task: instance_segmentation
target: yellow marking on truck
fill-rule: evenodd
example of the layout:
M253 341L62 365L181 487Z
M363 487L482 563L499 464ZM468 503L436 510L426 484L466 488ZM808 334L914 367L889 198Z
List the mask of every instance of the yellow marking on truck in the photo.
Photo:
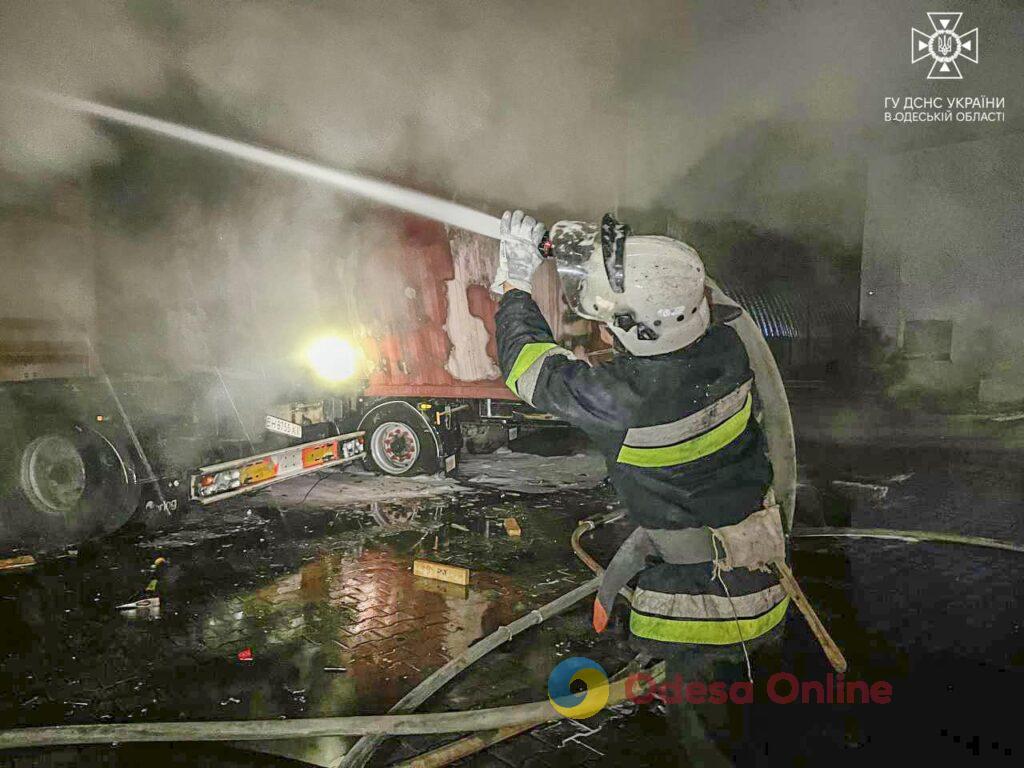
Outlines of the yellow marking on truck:
M307 468L328 462L339 458L338 447L337 441L321 444L303 449L302 454L302 466Z
M278 464L269 458L267 458L246 466L241 469L239 478L242 486L249 485L265 481L276 476L278 471Z

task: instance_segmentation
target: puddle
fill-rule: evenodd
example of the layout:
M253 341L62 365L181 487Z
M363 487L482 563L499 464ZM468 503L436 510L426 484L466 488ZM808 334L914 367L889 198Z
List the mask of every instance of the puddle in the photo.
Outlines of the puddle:
M590 576L568 549L574 522L616 504L610 489L536 494L492 490L447 492L386 503L325 496L308 505L255 497L189 518L174 531L125 534L71 556L0 578L0 721L4 726L117 721L299 717L383 712L431 671L499 626L560 595ZM802 584L851 662L851 675L893 682L894 705L873 708L759 707L742 716L750 726L714 735L739 764L752 764L765 750L782 761L842 761L886 754L901 740L912 739L922 754L1000 754L1013 747L1012 712L993 703L991 690L1013 690L1021 680L1019 555L922 544L814 539L794 543L794 567ZM584 609L530 631L473 667L430 706L456 708L534 700L543 696L547 674L557 661L570 655L591 656L615 671L630 657L620 629L595 637ZM909 518L951 519L935 496L936 479L917 467L885 463L874 471L816 476L802 491L819 493L820 513L830 521ZM827 672L823 657L795 613L789 620L780 667L817 680ZM972 493L998 512L1020 493L981 472L965 472L943 487L957 498ZM641 714L615 737L636 759L650 754L664 718ZM471 569L469 587L413 577L415 557ZM346 749L344 739L275 745L276 750L326 762ZM605 562L627 529L622 522L589 538L588 550ZM115 606L147 596L146 588L155 577L160 612L116 612ZM137 747L131 754L169 760L167 749ZM510 538L502 522L515 516L523 536ZM611 760L617 749L606 742L599 747ZM891 487L882 497L874 486Z

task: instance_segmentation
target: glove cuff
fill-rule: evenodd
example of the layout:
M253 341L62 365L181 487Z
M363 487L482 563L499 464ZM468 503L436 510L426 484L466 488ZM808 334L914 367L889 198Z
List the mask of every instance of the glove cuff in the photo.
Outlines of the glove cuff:
M515 278L509 278L504 281L505 284L509 286L523 291L532 294L532 281L527 281Z

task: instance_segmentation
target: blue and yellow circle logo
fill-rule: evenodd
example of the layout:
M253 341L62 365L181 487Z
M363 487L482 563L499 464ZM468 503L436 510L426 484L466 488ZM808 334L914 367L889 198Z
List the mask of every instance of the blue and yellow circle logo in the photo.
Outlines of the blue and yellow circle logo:
M572 657L561 662L552 670L548 682L549 699L554 709L563 716L574 719L584 719L593 716L606 706L609 696L608 677L600 664L584 657ZM583 682L584 690L573 693L572 683L577 680Z

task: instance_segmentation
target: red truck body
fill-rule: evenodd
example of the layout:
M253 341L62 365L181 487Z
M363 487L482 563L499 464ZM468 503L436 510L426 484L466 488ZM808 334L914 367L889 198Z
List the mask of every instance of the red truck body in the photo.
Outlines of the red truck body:
M370 397L479 398L515 399L502 380L497 360L494 315L498 304L488 290L498 261L498 242L418 218L402 217L397 247L374 254L374 268L385 270L404 285L405 305L384 308L389 317L383 319L388 332L367 342L365 349L373 368L365 394ZM533 294L551 324L556 339L564 332L563 308L554 267L545 263L538 274Z

